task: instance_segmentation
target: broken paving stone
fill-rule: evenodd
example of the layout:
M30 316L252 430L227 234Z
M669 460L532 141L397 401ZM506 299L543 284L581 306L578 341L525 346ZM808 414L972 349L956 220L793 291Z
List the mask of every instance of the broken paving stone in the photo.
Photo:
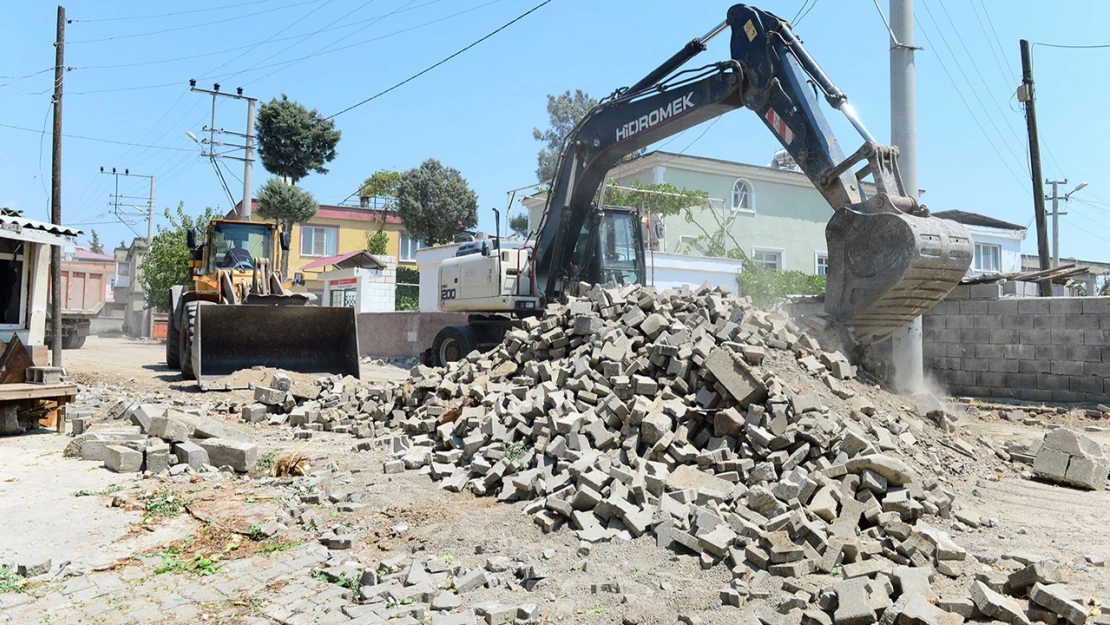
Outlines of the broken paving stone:
M197 444L207 452L210 464L221 467L230 466L236 472L245 473L254 469L257 463L258 447L252 443L217 438L198 440Z
M1014 593L1021 593L1035 584L1057 584L1063 579L1058 566L1055 562L1045 560L1033 563L1021 569L1010 574L1008 578L1008 585Z
M971 584L970 595L971 599L980 612L987 616L1012 625L1030 625L1018 601L1012 598L1004 596L992 590L980 581L976 581Z
M1083 599L1072 594L1064 584L1052 584L1048 585L1037 583L1031 589L1029 595L1032 602L1058 615L1073 625L1084 625L1088 616L1083 606Z
M858 578L838 582L834 587L837 597L837 607L834 614L834 620L837 625L870 625L878 620L875 611L871 608L866 587L867 579Z
M1034 475L1049 480L1091 490L1101 490L1105 488L1110 462L1099 444L1087 437L1063 428L1057 428L1047 434L1034 459L1033 466Z
M48 573L53 563L49 557L44 560L40 560L28 561L17 563L17 574L22 577L27 578L33 578Z
M893 457L881 454L874 454L851 459L844 466L849 473L860 473L865 470L870 470L884 477L890 486L903 486L916 480L916 473L904 462Z

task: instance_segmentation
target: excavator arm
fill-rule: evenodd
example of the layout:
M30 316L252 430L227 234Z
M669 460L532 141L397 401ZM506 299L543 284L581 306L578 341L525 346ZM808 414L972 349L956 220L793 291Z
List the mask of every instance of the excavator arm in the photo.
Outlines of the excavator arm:
M741 3L730 8L726 20L703 37L695 39L633 86L615 92L585 116L567 137L537 235L534 258L537 288L549 300L558 298L575 280L604 281L598 263L582 263L576 249L585 242L596 242L605 211L596 205L596 196L607 172L628 154L740 107L751 109L774 135L834 210L826 229L829 257L826 312L854 329L859 340L876 340L889 335L942 300L964 275L973 255L969 236L961 225L933 218L904 188L897 166L897 148L877 143L853 111L844 93L826 76L783 19ZM846 158L820 109L819 97L844 114L863 139L862 146ZM679 70L706 47L707 41L726 30L731 31L730 60L694 69ZM862 182L869 178L875 191L867 193Z

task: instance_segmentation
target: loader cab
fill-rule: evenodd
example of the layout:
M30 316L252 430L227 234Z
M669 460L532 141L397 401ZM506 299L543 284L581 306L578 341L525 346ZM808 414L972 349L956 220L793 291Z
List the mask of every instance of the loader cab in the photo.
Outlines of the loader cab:
M215 221L209 229L209 243L207 251L206 266L208 273L212 273L218 269L229 269L241 272L252 271L255 259L273 259L273 229L267 224L240 222Z

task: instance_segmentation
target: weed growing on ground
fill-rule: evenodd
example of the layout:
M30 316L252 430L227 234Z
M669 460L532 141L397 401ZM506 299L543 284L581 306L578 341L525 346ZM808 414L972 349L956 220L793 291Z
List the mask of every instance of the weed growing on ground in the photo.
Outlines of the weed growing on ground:
M164 489L151 496L144 504L145 515L143 521L144 524L153 518L158 517L170 518L178 516L189 502L178 497L172 490Z
M285 551L298 547L302 544L300 541L289 541L279 540L270 542L264 545L260 550L261 553L266 554Z
M122 487L116 485L112 485L99 491L81 490L72 493L72 496L76 497L95 496L102 496L112 494L121 491Z
M14 566L4 564L0 566L0 593L19 592L25 592L26 581L17 572Z
M162 563L154 570L155 574L178 572L191 572L203 577L214 575L221 570L216 559L206 557L199 553L190 558L182 558L182 548L174 546L156 554L162 558Z
M261 473L270 471L273 466L278 454L276 450L271 450L260 455L256 463L256 471Z

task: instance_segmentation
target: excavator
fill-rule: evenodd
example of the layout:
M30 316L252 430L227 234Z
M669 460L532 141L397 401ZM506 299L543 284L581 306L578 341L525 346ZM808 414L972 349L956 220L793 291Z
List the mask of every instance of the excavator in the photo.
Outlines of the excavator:
M567 294L576 294L578 283L645 283L644 249L639 215L628 209L598 205L596 198L607 173L626 156L677 133L742 107L752 110L775 137L834 210L826 228L828 264L825 312L865 343L885 338L941 301L962 279L972 259L972 240L961 224L931 217L927 208L905 189L898 168L898 148L877 142L856 114L844 93L830 80L783 19L745 4L731 6L726 19L701 38L696 38L632 86L618 89L585 115L567 137L533 243L519 250L504 250L486 240L463 248L440 265L440 310L470 313L468 325L443 328L424 358L440 365L499 342L521 316L531 315ZM845 157L819 106L819 97L845 116L863 140L862 147ZM708 41L727 30L730 34L731 59L693 68L683 67L707 48Z
M273 269L279 259L278 249L287 254L290 246L289 236L271 223L218 219L208 223L202 242L196 228L186 232L191 283L172 288L166 347L166 364L172 369L180 369L183 377L204 382L229 375L236 371L257 366L266 366L304 373L345 374L359 378L359 350L354 308L310 306L308 296L290 292L291 283L283 283L280 272Z

